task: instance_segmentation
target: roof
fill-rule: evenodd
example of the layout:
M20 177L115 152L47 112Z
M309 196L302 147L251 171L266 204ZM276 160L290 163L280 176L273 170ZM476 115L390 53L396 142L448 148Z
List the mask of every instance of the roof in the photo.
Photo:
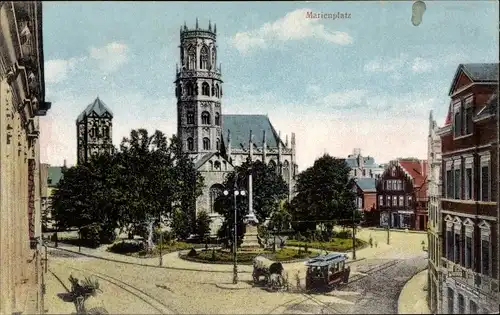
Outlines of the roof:
M113 117L113 113L99 97L97 97L92 103L88 105L84 111L78 116L76 121L77 123L81 122L84 118L94 112L99 116L101 116L107 113Z
M56 166L50 166L48 167L47 176L47 183L48 187L55 187L63 177L62 168L64 167Z
M348 258L346 254L344 253L338 253L334 252L332 253L327 253L329 254L319 256L311 259L306 262L306 266L319 267L327 266L331 264L347 260Z
M460 64L457 69L449 91L449 95L451 95L458 81L461 72L463 72L474 82L498 82L499 68L499 63L471 63L469 64Z
M376 179L374 178L356 178L355 181L356 185L364 192L376 192Z
M363 167L366 168L380 168L380 165L376 164L374 158L369 156L365 157L352 155L349 155L345 160L349 167L354 168L359 167L359 158L363 158Z
M206 154L200 158L195 162L195 168L197 169L203 165L212 157L218 153L216 152L211 152Z
M258 147L263 147L263 132L266 131L266 142L269 148L277 148L278 146L279 136L272 125L267 115L222 115L223 131L223 135L224 143L227 143L227 131L230 130L231 143L231 147L235 148L238 147L242 147L248 150L248 146L250 137L250 131L252 131L253 137L253 143ZM282 145L284 146L283 141L281 141Z
M418 190L417 194L417 198L426 198L427 192L427 185L426 185L428 173L428 164L426 160L406 160L402 159L397 161L401 167L409 177L413 179L414 188Z

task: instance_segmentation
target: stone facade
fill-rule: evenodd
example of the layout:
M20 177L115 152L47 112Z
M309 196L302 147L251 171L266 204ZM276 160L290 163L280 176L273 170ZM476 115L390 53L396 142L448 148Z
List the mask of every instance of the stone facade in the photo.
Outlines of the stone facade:
M51 106L45 100L43 47L42 30L42 2L18 2L2 1L0 5L0 223L0 313L9 314L16 312L41 312L43 308L43 274L41 268L41 224L39 116L43 116ZM27 295L36 295L34 309L26 307Z
M441 243L440 239L441 231L441 214L440 210L441 190L441 140L437 132L439 128L433 117L431 110L429 121L428 151L429 174L427 179L428 187L428 252L429 256L428 289L428 298L429 308L433 314L438 313L441 308L441 274L440 270L441 254Z
M105 153L112 154L114 149L112 142L112 124L113 114L109 108L97 97L92 103L88 105L84 111L79 115L76 121L77 135L77 163L79 164L89 162L92 156Z
M498 71L498 63L494 64L462 64L458 66L449 94L451 100L445 125L438 131L442 145L442 174L443 184L441 204L441 229L442 313L489 313L498 312L498 251L497 218L498 214L497 195L497 163L498 145L497 141Z
M221 217L214 212L213 205L215 198L224 191L223 183L226 175L248 159L262 161L275 167L290 187L289 195L292 196L295 183L295 177L298 171L296 161L295 135L292 134L290 147L286 138L285 142L275 130L267 116L263 115L223 115L222 97L224 92L220 64L217 68L216 26L209 25L208 29L200 29L197 20L195 29L189 29L185 24L180 31L180 55L181 65L177 66L176 83L178 136L182 142L182 147L194 160L196 167L204 178L205 184L202 195L197 199L195 213L206 211L213 219L211 232L215 233L221 224Z

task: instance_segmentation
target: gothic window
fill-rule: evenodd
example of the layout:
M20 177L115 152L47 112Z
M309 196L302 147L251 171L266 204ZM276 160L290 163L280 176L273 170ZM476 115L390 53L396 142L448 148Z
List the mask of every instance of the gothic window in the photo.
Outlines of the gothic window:
M208 83L207 82L203 82L202 87L202 95L209 96L210 96L210 87Z
M184 54L184 47L180 47L180 53L181 65L183 66L185 65Z
M220 96L219 86L217 83L215 86L215 95L218 99Z
M205 138L207 137L203 138L203 149L206 150L210 150L210 142L209 138Z
M215 70L216 66L216 50L214 46L212 49L212 68L214 68Z
M194 47L190 47L188 53L188 69L191 70L195 70L196 68L196 51Z
M215 124L219 126L220 124L220 115L217 111L215 114Z
M288 182L289 176L289 168L290 166L288 161L286 159L283 164L283 167L284 179L287 183Z
M192 111L188 111L186 115L187 117L186 116L187 120L187 124L194 124L194 112Z
M215 87L213 84L211 90L212 88L212 94L210 95L214 96L216 95L215 92Z
M220 150L220 139L217 139L216 142L216 150Z
M204 69L204 70L208 69L208 50L206 46L203 46L200 51L200 69Z
M211 186L210 191L210 208L212 213L216 212L214 206L217 199L222 193L223 191L223 186L219 184L215 184Z
M103 136L105 139L109 139L110 135L109 131L110 131L108 126L104 126L103 129Z
M188 138L187 141L187 147L188 151L193 151L194 149L194 142L193 138Z
M187 83L186 84L186 92L188 96L193 96L194 94L194 88L193 83L189 82Z
M202 113L202 124L209 125L210 123L210 116L209 112L205 111L203 112Z

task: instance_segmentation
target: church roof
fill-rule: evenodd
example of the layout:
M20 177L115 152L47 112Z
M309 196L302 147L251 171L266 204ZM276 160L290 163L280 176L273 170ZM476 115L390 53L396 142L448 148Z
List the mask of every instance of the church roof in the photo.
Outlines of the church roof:
M243 148L248 149L250 130L252 131L253 137L253 143L258 147L263 147L263 131L266 131L266 141L269 148L277 148L278 146L279 136L266 115L248 115L240 114L238 115L223 115L223 140L227 145L227 131L230 130L231 142L231 147L236 148ZM284 146L283 141L281 141L282 145Z
M88 105L84 111L78 116L76 121L77 123L81 122L84 118L94 112L99 116L101 116L106 113L110 114L113 118L113 114L112 112L98 96L92 103Z
M47 172L47 183L49 187L55 187L63 177L62 167L58 166L49 166Z

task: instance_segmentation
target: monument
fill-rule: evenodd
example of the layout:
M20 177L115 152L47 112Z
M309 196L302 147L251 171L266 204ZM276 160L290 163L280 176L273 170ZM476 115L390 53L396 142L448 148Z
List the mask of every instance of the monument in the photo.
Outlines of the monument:
M260 246L258 239L258 226L257 228L258 221L255 215L252 210L245 218L245 233L243 239L242 245L241 246L241 250L245 251L258 249Z

